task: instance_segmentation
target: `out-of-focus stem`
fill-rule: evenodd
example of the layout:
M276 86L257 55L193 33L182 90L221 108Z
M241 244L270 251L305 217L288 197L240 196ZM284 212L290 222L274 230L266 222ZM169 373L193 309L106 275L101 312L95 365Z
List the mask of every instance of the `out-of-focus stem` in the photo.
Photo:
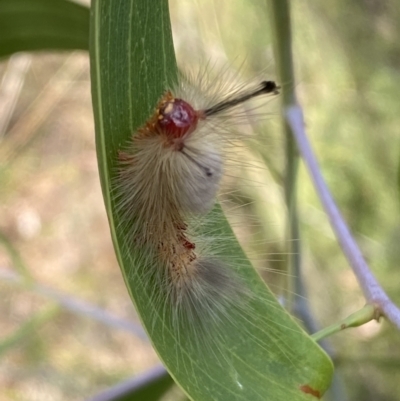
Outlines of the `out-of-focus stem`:
M285 198L288 211L287 236L287 271L288 275L287 288L287 308L292 311L296 302L294 298L297 294L303 296L300 292L303 288L301 281L301 253L299 229L298 225L296 188L298 164L299 159L297 149L289 127L284 120L286 144ZM282 94L282 101L284 107L295 102L296 98L294 87L294 73L292 55L290 9L288 0L271 0L271 18L273 30L275 56Z
M362 290L368 303L376 305L377 317L381 314L385 316L400 329L400 309L391 301L374 276L366 262L358 246L344 220L321 174L317 161L305 132L302 109L295 103L286 107L285 114L287 121L296 140L300 152L310 174L315 188L323 206L327 214L338 241L356 276Z

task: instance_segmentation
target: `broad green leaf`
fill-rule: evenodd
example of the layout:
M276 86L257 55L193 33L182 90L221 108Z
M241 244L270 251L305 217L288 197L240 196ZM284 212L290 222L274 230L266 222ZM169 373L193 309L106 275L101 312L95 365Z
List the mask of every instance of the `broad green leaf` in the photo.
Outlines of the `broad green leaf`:
M65 0L0 0L0 57L4 57L20 51L45 50L65 50L80 49L87 50L89 42L89 9L76 3Z
M170 389L174 382L171 377L166 371L163 374L156 377L152 381L148 381L139 386L132 392L128 395L114 400L116 401L157 401L161 399L166 392L166 391Z
M94 401L106 400L120 401L157 401L161 399L174 383L170 375L160 366L158 366L134 378L118 384L96 395L89 400Z
M323 394L330 382L332 374L332 364L327 356L311 338L307 336L279 304L246 259L222 214L220 207L216 206L212 212L217 222L203 225L204 234L212 232L218 237L226 237L230 242L221 255L227 262L240 259L244 261L237 269L256 296L247 311L231 310L230 324L218 327L219 347L217 352L201 341L192 341L193 329L182 322L178 336L162 302L157 303L152 280L146 281L142 280L146 266L142 262L145 250L138 248L127 249L123 247L124 235L115 210L115 200L111 194L111 185L116 169L117 154L135 131L150 115L167 84L173 81L177 73L171 34L167 1L129 0L97 0L92 3L90 52L92 81L92 94L95 117L97 149L101 182L112 235L116 252L128 290L157 352L173 378L192 399L198 401L225 401L246 400L258 401L309 400Z

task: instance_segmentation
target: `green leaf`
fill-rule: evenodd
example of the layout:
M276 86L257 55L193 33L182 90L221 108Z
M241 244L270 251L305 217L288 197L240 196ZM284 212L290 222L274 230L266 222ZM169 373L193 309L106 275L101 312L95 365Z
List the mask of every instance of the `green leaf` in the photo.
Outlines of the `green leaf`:
M89 40L89 9L76 3L65 0L0 0L0 57L4 57L20 51L45 50L66 50L79 49L88 50Z
M115 201L111 194L111 182L116 170L117 155L137 128L149 117L165 87L175 79L177 72L172 41L167 1L129 0L96 0L92 4L90 55L91 59L92 90L99 168L104 198L115 249L128 290L157 352L174 379L193 400L220 401L250 400L255 401L309 400L318 395L322 395L329 385L332 374L332 364L327 356L311 338L307 336L279 304L246 259L229 226L223 218L221 210L217 205L212 212L219 224L205 224L203 228L205 234L213 233L230 241L223 256L226 261L243 259L243 264L238 268L247 285L257 296L247 311L231 310L230 324L219 327L218 337L221 338L217 354L201 341L192 342L193 328L182 322L178 336L162 302L157 305L152 281L142 281L145 255L143 249L127 249L123 247L124 235L115 210Z
M115 401L155 401L159 400L163 397L167 390L169 390L174 383L171 377L168 373L164 371L163 374L159 375L152 380L147 381L142 383L132 392L130 394L120 398L116 398Z
M90 401L110 400L117 401L157 401L161 399L174 383L174 382L168 373L160 366L158 366L132 379L127 380L96 395Z

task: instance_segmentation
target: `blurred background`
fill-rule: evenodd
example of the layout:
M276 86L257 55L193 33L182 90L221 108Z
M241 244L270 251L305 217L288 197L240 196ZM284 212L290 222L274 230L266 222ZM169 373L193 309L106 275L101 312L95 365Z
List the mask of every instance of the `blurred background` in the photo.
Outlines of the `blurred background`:
M84 400L104 389L157 365L158 359L143 333L122 279L113 251L98 178L91 99L88 55L84 52L19 53L0 62L0 291L2 295L0 311L0 400ZM400 4L396 0L308 1L293 0L293 35L298 94L305 111L307 130L320 161L322 172L371 267L390 296L400 306L400 196L399 181L400 141ZM228 212L237 235L274 292L283 299L288 296L288 276L283 269L287 240L285 236L285 210L282 185L284 139L282 135L277 101L271 101L267 107L268 121L255 129L261 144L246 151L246 167L232 166L234 178L226 180L221 200ZM226 0L170 0L172 24L178 63L183 68L189 69L209 60L218 64L228 64L246 79L267 75L267 79L275 79L267 3L260 0L233 2ZM306 173L301 166L298 187L305 291L316 324L321 327L334 323L363 306L364 299L356 281L336 241ZM325 397L330 400L400 401L400 332L382 320L340 333L329 339L338 376L340 398ZM261 161L267 164L268 169L253 168ZM180 399L176 393L170 399Z

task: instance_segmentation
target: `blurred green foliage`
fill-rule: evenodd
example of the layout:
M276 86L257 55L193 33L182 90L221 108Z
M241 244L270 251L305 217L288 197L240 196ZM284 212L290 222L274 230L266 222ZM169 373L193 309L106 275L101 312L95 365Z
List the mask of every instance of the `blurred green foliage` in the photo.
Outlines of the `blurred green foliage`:
M0 58L21 51L42 50L65 50L88 49L89 39L89 8L67 0L0 0Z
M399 189L398 176L400 157L400 99L399 95L400 5L396 0L315 1L292 1L294 54L299 99L304 108L308 134L319 158L323 174L349 225L375 274L394 301L400 305L400 282L398 270L400 255ZM195 56L228 58L250 78L268 66L273 75L272 52L264 44L269 34L265 28L268 23L268 9L263 2L253 0L243 1L230 8L227 1L205 1L192 6L188 1L173 1L173 26L197 33L185 39L177 31L178 63L188 65ZM306 173L302 168L299 183L299 203L303 246L303 268L312 310L322 327L332 323L362 307L364 300L351 271L338 246ZM349 400L400 400L398 361L400 357L400 337L398 331L384 321L379 326L373 323L332 337L338 369L346 385ZM272 115L264 135L265 148L261 150L272 169L275 179L256 176L254 180L261 183L259 192L242 182L239 186L244 207L242 218L234 216L235 225L244 227L248 213L259 215L259 227L246 228L243 242L250 254L271 254L267 261L256 260L259 266L282 271L284 249L282 213L282 192L275 184L283 169L283 139L277 127L277 119ZM283 276L271 272L266 275L272 286L281 284ZM241 171L237 174L245 179L251 174ZM250 204L253 199L259 200L257 204ZM272 113L276 110L271 104Z

